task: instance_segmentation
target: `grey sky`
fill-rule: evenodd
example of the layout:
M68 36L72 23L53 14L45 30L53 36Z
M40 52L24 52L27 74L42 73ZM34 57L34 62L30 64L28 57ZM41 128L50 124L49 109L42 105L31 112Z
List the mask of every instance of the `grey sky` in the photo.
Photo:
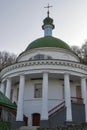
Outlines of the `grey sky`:
M55 28L53 32L53 36L61 39L70 45L75 45L80 46L84 43L87 38L87 0L0 0L0 51L4 51L4 50L18 54L25 50L29 43L36 39L40 37L43 37L44 34L42 29L41 28L41 27L43 23L43 19L48 15L46 14L47 10L43 7L46 6L47 6L48 3L54 7L50 9L50 18L51 16L54 20Z

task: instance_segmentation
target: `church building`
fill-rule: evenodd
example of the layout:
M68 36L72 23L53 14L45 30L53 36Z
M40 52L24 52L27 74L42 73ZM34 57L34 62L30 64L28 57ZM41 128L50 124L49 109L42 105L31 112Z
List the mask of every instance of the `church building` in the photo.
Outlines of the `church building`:
M58 125L59 124L63 124L66 122L72 122L76 123L83 122L87 122L87 81L86 83L87 75L87 66L81 63L80 64L80 60L77 55L73 52L68 44L61 40L53 36L52 35L52 31L55 27L53 20L49 15L49 11L48 9L47 16L43 21L43 23L42 28L44 32L44 36L37 39L31 42L26 48L18 57L15 64L9 66L3 69L0 74L1 83L0 86L0 91L6 96L14 103L14 101L17 106L17 110L15 118L17 122L22 122L24 119L24 114L27 118L27 126L33 126L50 127L54 127Z

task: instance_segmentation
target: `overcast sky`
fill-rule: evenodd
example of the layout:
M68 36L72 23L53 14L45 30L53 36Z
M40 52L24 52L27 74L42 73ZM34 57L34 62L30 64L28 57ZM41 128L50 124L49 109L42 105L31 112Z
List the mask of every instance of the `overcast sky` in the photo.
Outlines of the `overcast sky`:
M87 0L0 0L0 51L5 51L12 52L16 54L20 54L21 52L25 50L29 43L38 38L44 36L44 33L41 27L43 23L43 19L47 16L47 9L43 7L48 5L48 3L54 7L52 8L50 8L50 17L54 19L55 28L53 31L53 36L58 38L64 41L70 45L70 46L75 45L80 46L86 41L87 37Z

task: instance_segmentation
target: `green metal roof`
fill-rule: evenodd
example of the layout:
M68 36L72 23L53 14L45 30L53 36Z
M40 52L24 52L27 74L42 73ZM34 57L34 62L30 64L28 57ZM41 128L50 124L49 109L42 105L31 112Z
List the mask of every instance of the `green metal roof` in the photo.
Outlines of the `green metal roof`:
M31 49L39 48L44 47L54 47L66 49L71 51L71 48L67 45L69 44L67 44L63 41L57 38L50 36L45 36L47 37L43 37L36 40L29 44L25 51L27 51Z
M16 106L5 96L4 95L1 91L0 93L0 105L6 107L10 108L11 109L16 109Z
M45 25L52 24L53 24L53 19L49 17L45 18L43 22Z
M42 27L43 30L46 25L51 25L54 30L55 25L54 27L53 23L53 19L49 17L46 17L43 21L44 25Z

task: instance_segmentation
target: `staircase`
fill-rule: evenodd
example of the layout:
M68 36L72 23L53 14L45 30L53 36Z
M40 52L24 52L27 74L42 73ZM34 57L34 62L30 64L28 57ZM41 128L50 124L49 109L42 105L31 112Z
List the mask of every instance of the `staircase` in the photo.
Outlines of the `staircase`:
M54 128L44 128L32 127L28 127L24 126L18 129L15 130L87 130L87 123L81 123L77 124L69 123L71 124L60 125Z
M57 127L53 128L38 128L38 130L87 130L87 123L80 123L82 124L78 123L80 124L71 124L61 125Z
M65 107L65 101L64 101L49 111L48 114L49 118L54 115L54 114L60 110Z
M49 111L48 114L49 117L48 120L42 120L40 123L40 127L43 128L54 128L59 124L64 124L66 119L66 112L65 101L62 102L58 105Z
M28 126L23 126L18 129L13 129L16 130L37 130L39 128L35 126L30 127Z

